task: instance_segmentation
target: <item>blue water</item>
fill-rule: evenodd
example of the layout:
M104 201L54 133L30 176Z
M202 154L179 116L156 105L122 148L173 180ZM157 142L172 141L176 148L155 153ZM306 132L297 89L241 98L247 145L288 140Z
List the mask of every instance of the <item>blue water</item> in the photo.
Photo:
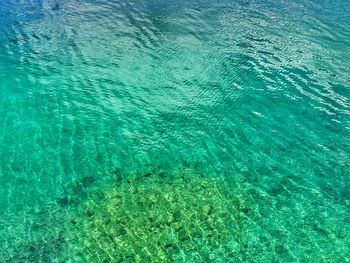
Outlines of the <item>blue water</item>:
M0 262L350 262L350 2L346 0L324 1L296 0L274 1L186 1L30 0L2 0L0 4Z

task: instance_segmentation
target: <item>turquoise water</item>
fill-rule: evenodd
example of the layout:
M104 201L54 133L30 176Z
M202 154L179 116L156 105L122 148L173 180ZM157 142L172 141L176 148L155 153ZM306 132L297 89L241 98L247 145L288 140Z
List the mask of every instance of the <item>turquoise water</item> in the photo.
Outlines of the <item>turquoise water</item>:
M350 262L350 2L346 0L324 1L295 0L275 1L193 1L23 0L3 0L0 4L0 262Z

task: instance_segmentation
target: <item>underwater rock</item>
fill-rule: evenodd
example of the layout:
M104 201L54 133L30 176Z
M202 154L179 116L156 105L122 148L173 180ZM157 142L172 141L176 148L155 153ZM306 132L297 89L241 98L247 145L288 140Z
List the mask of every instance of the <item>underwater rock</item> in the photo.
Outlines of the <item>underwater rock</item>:
M98 257L101 261L114 262L119 260L137 262L172 262L181 259L187 261L195 262L204 258L210 258L209 251L213 254L223 253L226 244L239 240L242 226L242 209L243 201L231 194L234 189L221 178L207 178L191 171L185 171L159 176L148 172L136 175L129 178L137 178L137 180L130 179L128 184L121 184L115 181L104 188L99 188L103 195L92 193L73 216L74 226L78 240L77 245L72 248L83 262L92 262ZM93 196L104 196L95 200Z

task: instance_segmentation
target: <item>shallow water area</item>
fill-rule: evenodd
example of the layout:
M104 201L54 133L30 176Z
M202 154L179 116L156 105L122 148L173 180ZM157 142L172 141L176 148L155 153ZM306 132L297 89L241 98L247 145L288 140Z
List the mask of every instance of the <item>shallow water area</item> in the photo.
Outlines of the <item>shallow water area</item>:
M141 262L142 258L149 262L350 262L350 29L350 4L347 0L325 1L149 1L65 0L25 1L3 0L0 5L0 262Z

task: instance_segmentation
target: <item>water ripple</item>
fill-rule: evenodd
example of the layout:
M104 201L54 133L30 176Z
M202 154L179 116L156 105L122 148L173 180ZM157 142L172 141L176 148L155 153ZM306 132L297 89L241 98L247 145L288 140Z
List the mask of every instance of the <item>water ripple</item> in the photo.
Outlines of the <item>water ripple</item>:
M175 171L190 170L209 178L231 179L239 189L239 199L252 205L243 212L245 220L241 238L224 245L239 259L246 262L297 261L317 262L324 261L345 262L348 258L349 237L350 89L350 4L346 0L327 1L178 1L174 2L101 0L29 1L4 0L0 6L0 242L0 256L9 262L33 259L35 255L48 262L64 251L69 251L69 237L74 231L60 228L60 220L69 225L65 220L72 210L81 208L84 198L97 198L89 191L112 176L141 174L171 174ZM228 255L216 255L212 262L221 262ZM51 219L43 226L37 226L44 216ZM223 184L226 192L231 186ZM33 243L39 252L34 254ZM51 239L52 247L46 244Z

